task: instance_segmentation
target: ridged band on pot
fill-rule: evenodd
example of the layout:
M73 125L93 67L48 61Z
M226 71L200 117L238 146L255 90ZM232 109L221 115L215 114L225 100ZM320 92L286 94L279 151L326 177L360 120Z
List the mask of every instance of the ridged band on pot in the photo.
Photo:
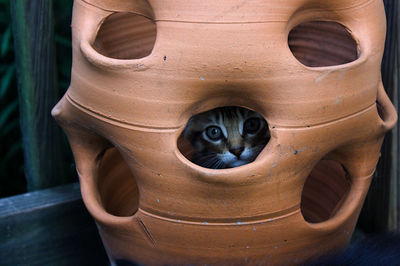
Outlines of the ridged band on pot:
M85 204L98 223L101 236L111 259L126 259L143 264L281 263L300 262L346 245L352 233L378 159L383 136L397 121L396 111L385 94L380 78L380 69L385 33L385 20L382 0L325 1L305 0L265 1L169 1L75 0L72 26L73 34L73 61L71 85L65 96L53 110L53 114L68 135L77 165ZM216 107L234 105L253 109L265 117L270 127L271 140L254 162L237 168L221 170L206 169L189 162L178 149L178 140L189 118L193 115ZM295 26L311 21L337 22L349 31L357 46L358 56L353 62L333 66L311 67L301 63L288 45L288 36ZM136 53L129 51L138 38L147 47ZM327 192L323 199L314 187ZM118 59L123 54L132 58Z

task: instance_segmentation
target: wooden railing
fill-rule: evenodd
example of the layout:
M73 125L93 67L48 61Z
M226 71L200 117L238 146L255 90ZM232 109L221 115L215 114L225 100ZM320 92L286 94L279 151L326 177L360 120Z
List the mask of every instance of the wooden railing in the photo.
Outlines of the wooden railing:
M67 185L33 192L11 197L0 199L0 265L72 265L76 266L81 265L109 265L108 259L98 234L96 225L84 206L78 183Z

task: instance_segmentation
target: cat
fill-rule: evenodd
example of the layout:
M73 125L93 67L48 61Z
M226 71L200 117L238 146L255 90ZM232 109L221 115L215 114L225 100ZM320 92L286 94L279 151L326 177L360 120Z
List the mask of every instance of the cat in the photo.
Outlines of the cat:
M254 161L270 139L270 134L266 120L258 113L245 108L233 106L216 108L196 115L191 118L183 131L183 136L193 145L193 154L189 157L192 162L203 167L215 169L221 169L237 167Z

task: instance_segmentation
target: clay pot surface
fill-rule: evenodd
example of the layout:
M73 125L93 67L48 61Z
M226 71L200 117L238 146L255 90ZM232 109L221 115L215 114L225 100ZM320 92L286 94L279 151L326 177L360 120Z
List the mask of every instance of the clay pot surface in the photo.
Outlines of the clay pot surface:
M76 161L84 202L97 223L101 237L111 260L123 259L145 265L220 265L299 264L311 258L346 246L353 231L379 157L384 134L396 124L397 114L386 95L380 79L380 68L385 36L385 16L382 0L325 0L240 1L148 0L134 1L112 0L75 0L72 25L73 39L73 61L71 87L51 113L67 133ZM180 137L185 126L191 116L217 107L234 105L256 110L267 120L272 138L254 162L240 167L222 170L206 169L192 163L185 157Z

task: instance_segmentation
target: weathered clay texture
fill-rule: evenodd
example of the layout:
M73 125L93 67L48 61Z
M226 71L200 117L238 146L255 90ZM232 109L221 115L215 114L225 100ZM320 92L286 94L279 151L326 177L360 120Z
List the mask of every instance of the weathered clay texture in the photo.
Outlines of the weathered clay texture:
M73 61L71 85L64 97L53 110L53 114L67 134L75 156L84 202L97 223L105 246L111 260L124 259L147 265L202 264L245 264L254 265L299 263L309 258L347 245L353 230L379 156L384 134L396 124L397 114L384 91L380 78L380 67L385 35L385 18L382 0L254 0L248 1L212 0L75 0L72 25L73 37ZM254 109L265 117L270 127L271 140L254 162L237 168L221 170L205 169L192 163L181 154L178 138L192 115L221 106L233 105Z

